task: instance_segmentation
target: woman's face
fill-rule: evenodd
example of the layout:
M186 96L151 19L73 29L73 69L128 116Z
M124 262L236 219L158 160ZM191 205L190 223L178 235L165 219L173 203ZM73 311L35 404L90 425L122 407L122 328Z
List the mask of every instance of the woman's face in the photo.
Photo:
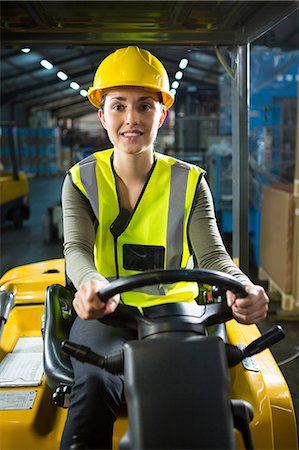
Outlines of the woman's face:
M108 134L110 140L116 151L121 151L128 154L136 154L148 150L152 151L154 142L156 138L158 130L164 122L167 114L165 108L159 101L159 94L139 87L121 87L109 90L106 94L104 108L99 110L98 114L101 121Z

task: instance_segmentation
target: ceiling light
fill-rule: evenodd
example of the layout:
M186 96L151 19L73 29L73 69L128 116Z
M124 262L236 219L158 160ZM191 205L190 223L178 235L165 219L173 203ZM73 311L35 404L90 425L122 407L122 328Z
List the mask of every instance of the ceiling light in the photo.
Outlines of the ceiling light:
M176 89L179 87L179 82L177 81L173 81L171 87L171 88Z
M175 79L177 80L181 80L183 76L183 72L181 71L177 71L175 75Z
M22 48L21 51L25 53L29 53L31 50L32 49L25 47L27 48Z
M48 61L44 59L40 61L40 64L45 68L48 70L54 69L53 68L53 64Z
M189 62L187 58L183 58L180 62L179 64L179 68L181 69L185 69L187 67L188 63Z
M60 72L56 72L58 73L56 74L58 78L59 78L63 81L67 80L68 79L68 75L61 71L58 71Z
M71 82L70 85L71 88L75 90L77 90L81 87L80 86L79 84L75 82Z
M80 91L80 95L84 97L87 97L88 93L85 89L81 89Z

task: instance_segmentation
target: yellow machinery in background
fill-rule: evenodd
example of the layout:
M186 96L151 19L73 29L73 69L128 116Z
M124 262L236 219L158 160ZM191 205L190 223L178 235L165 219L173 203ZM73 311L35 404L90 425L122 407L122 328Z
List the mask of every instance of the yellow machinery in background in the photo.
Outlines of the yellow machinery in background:
M0 203L1 219L2 223L6 221L12 221L15 227L16 228L20 228L25 220L29 219L29 189L27 177L24 172L19 172L16 179L12 173L2 172L0 175Z
M29 200L29 188L27 176L24 172L18 170L18 164L15 152L15 148L13 130L11 126L8 126L7 129L9 141L9 155L11 170L3 170L0 166L0 208L1 222L2 224L7 221L12 221L16 229L22 226L24 220L28 220L30 215Z
M64 261L59 259L17 267L7 272L0 281L1 332L0 397L0 410L1 450L23 450L58 449L61 435L66 417L66 409L55 406L52 400L52 392L41 372L31 384L24 377L29 375L32 368L32 377L38 362L42 362L42 335L45 292L48 286L58 283L64 285ZM255 414L250 426L256 450L274 450L298 449L295 414L289 389L269 349L255 356L253 368L241 363L230 370L231 399L244 399L252 405ZM261 335L255 325L247 326L239 324L231 319L226 325L228 341L232 344L246 346ZM127 417L120 417L116 422L114 434L114 448L118 448L119 440L126 430L127 424ZM237 448L244 448L240 433L236 431ZM13 366L20 360L23 368ZM7 366L11 362L11 371ZM9 363L4 367L6 359ZM24 345L28 341L28 346Z

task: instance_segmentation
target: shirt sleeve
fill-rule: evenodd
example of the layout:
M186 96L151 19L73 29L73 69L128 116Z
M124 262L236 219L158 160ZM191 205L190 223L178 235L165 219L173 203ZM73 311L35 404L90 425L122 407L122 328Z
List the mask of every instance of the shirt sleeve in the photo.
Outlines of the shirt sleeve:
M73 183L70 175L67 175L64 181L62 191L63 231L64 229L64 254L66 265L66 273L76 288L81 284L91 279L106 280L103 276L97 272L94 262L94 256L93 252L94 246L97 221L90 204L88 200Z
M191 245L198 263L199 268L213 270L222 271L235 277L241 282L245 284L252 284L249 279L234 263L228 253L223 243L218 227L215 215L213 199L207 182L203 176L198 187L194 208L190 219L189 234Z

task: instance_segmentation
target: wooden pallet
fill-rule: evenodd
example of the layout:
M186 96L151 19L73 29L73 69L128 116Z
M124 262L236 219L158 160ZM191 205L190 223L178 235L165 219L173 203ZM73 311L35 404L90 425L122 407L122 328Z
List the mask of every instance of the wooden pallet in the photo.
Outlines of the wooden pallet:
M281 301L281 309L276 312L276 316L279 315L282 319L289 320L299 320L299 309L295 303L295 299L293 295L289 293L285 293L277 284L267 273L263 268L259 267L259 279L268 281L268 287L267 291L271 301Z

